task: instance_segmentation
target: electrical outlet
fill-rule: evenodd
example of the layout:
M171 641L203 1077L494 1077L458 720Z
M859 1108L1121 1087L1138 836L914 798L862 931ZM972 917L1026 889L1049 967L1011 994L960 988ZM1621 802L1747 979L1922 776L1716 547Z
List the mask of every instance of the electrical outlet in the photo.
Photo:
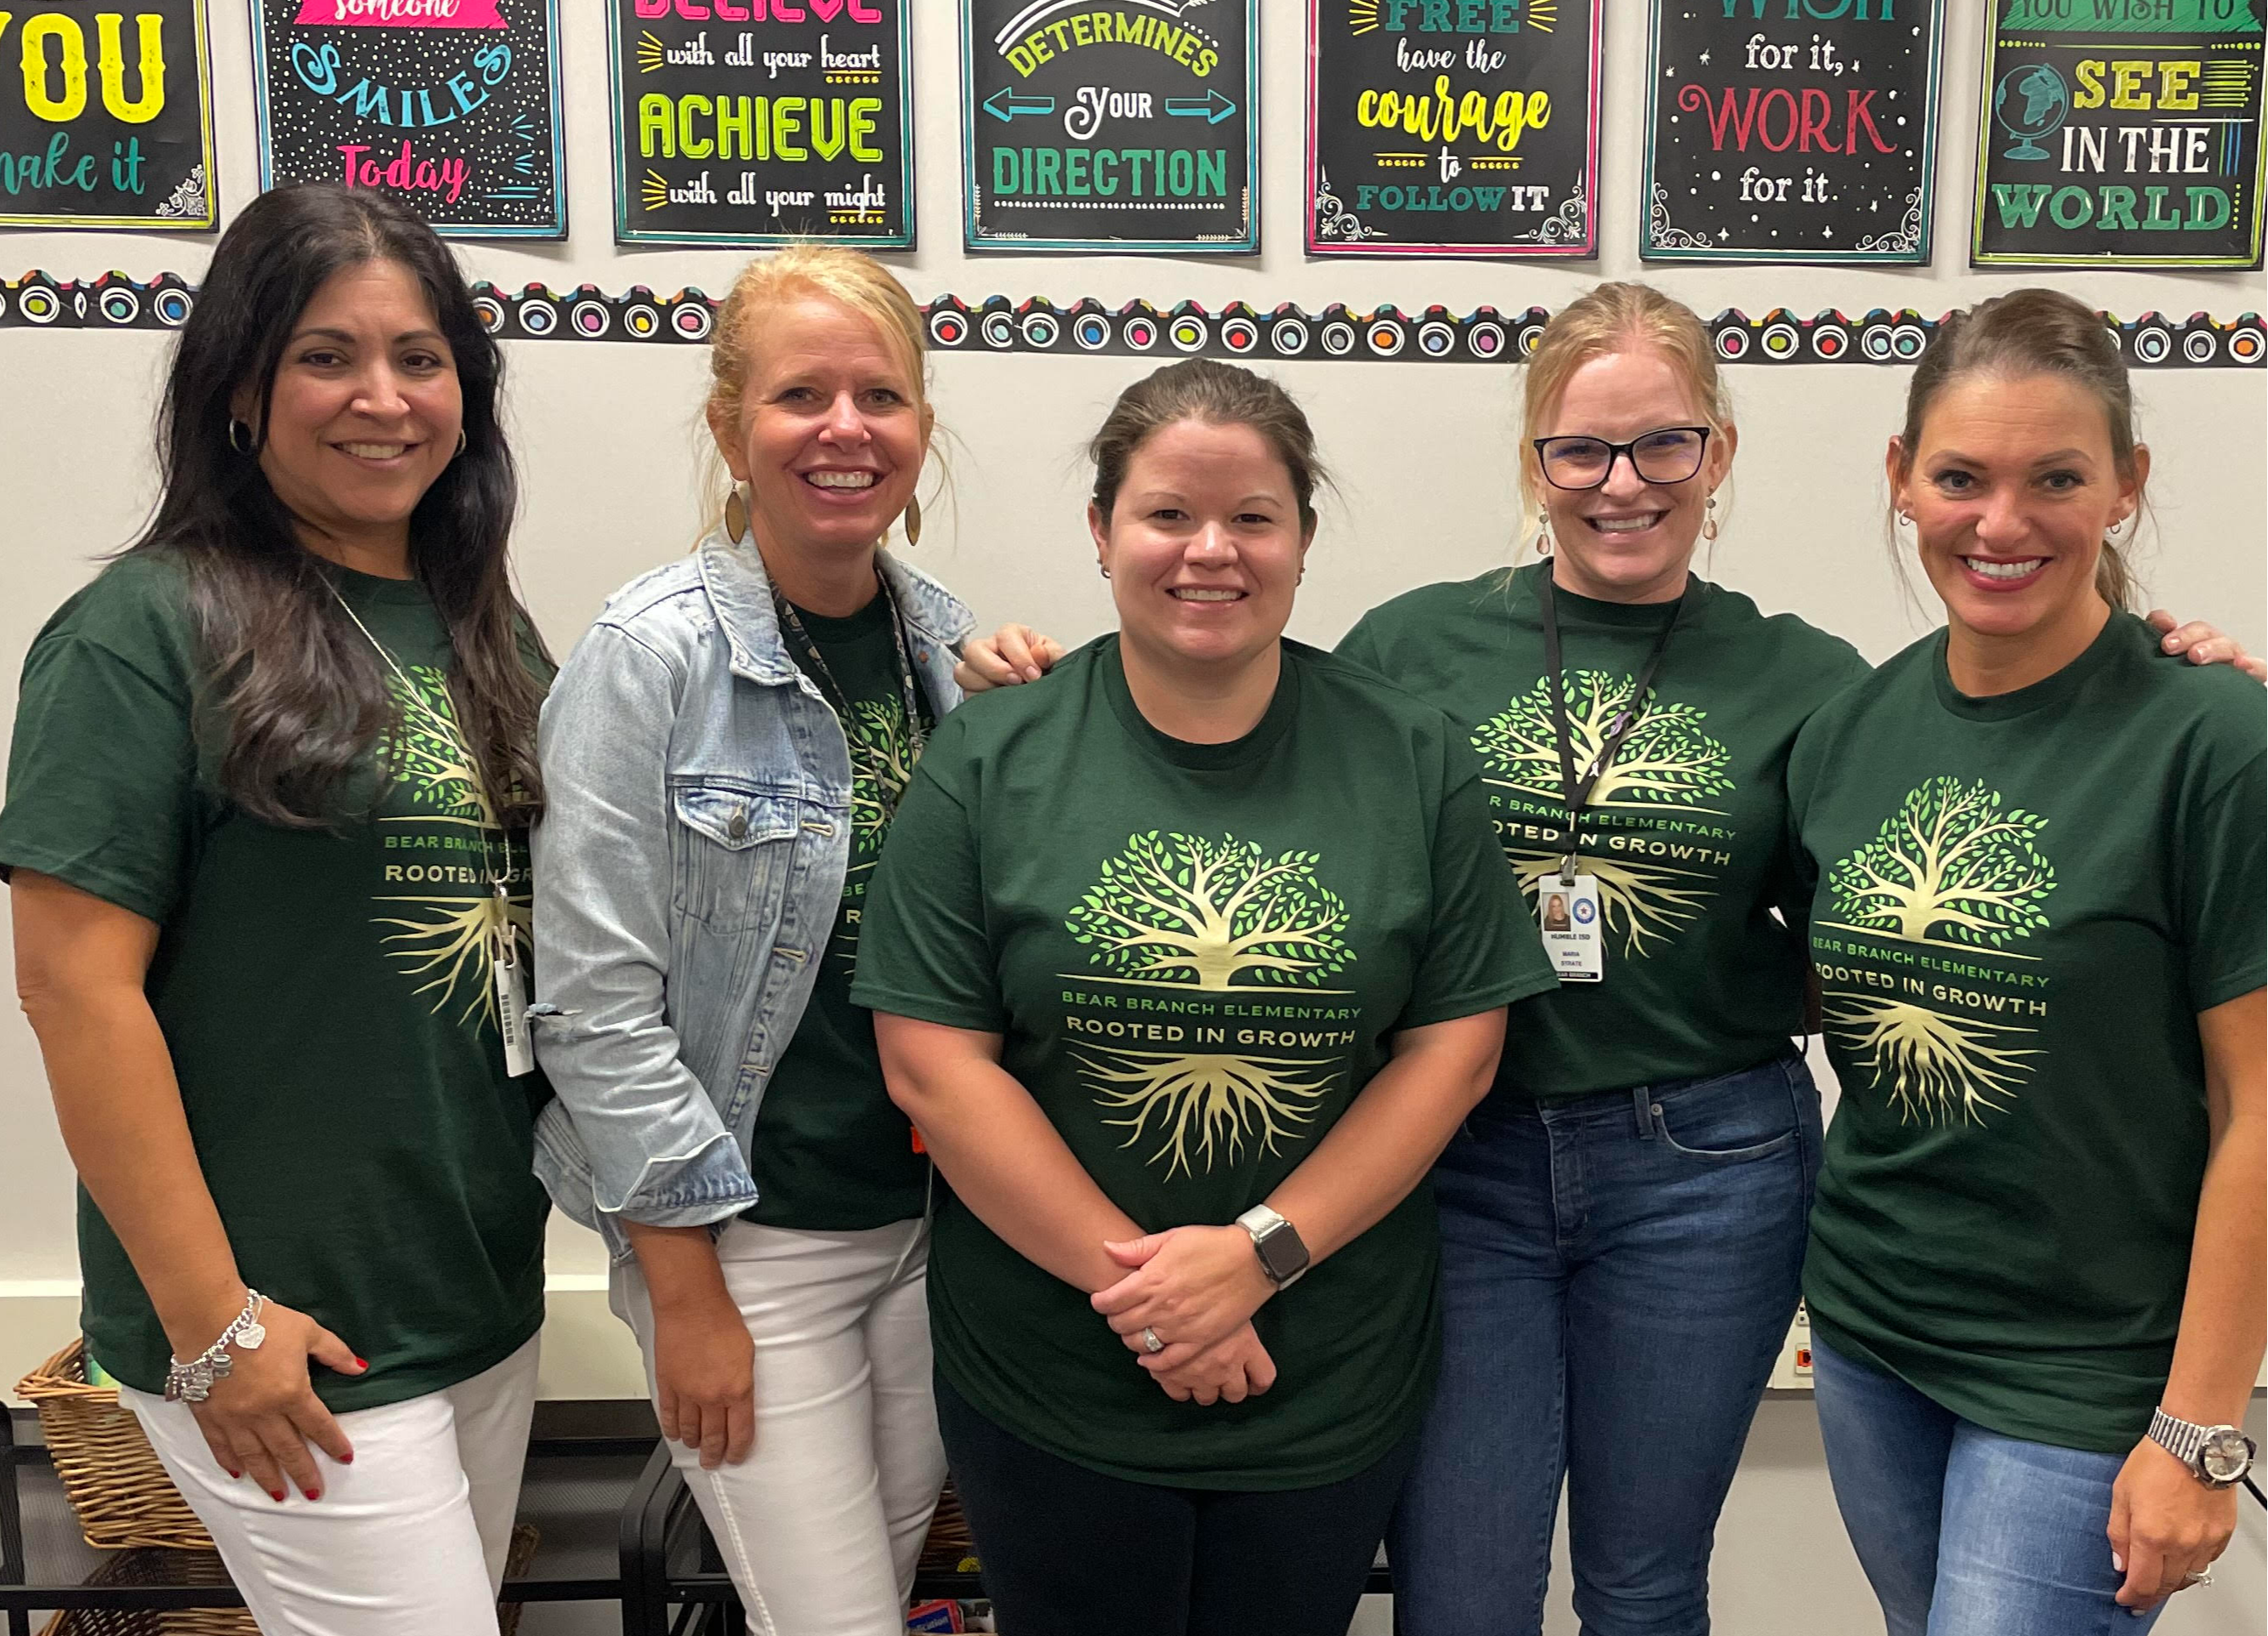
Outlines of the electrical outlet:
M1811 1332L1808 1311L1800 1303L1767 1385L1778 1389L1811 1389L1814 1374Z

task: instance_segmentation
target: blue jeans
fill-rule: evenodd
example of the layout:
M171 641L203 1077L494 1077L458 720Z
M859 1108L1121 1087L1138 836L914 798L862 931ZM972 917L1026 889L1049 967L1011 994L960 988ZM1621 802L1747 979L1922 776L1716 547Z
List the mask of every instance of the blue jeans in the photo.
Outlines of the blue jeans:
M1814 1340L1815 1397L1831 1479L1844 1522L1885 1616L1888 1636L2139 1636L2155 1622L2159 1609L2137 1618L2113 1601L2124 1576L2115 1569L2106 1532L2114 1484L2125 1456L2020 1441L1989 1431L1946 1410L1902 1381L1840 1356Z
M1700 1636L1708 1630L1707 1566L1713 1530L1758 1402L1794 1312L1822 1137L1819 1096L1802 1059L1792 1056L1732 1074L1594 1095L1566 1105L1478 1109L1433 1173L1442 1228L1445 1346L1440 1388L1388 1538L1402 1636L1534 1636L1540 1632L1560 1485L1567 1483L1575 1607L1587 1636Z

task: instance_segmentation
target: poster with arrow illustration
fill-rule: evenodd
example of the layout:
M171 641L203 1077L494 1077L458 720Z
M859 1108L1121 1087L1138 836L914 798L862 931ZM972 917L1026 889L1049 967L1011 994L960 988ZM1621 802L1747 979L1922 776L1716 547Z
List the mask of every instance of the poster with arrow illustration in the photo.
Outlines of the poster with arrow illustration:
M320 180L390 193L418 211L445 237L563 239L566 230L556 0L252 0L261 186Z
M795 8L678 6L670 0L608 0L614 99L616 236L618 242L770 246L814 239L871 248L906 248L914 245L908 0L806 0Z
M1592 256L1596 255L1602 0L1309 0L1306 247L1311 255Z
M1257 253L1257 0L961 0L966 240L968 250L1248 254Z

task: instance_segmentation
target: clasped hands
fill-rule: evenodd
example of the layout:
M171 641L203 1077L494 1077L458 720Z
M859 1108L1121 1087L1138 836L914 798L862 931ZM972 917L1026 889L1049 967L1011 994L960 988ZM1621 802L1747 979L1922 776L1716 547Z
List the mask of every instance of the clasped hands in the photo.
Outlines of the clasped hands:
M1252 1326L1251 1316L1275 1290L1260 1265L1250 1234L1240 1227L1180 1227L1128 1242L1106 1242L1104 1248L1115 1263L1129 1271L1117 1282L1093 1295L1090 1303L1171 1398L1209 1405L1219 1401L1236 1402L1268 1390L1276 1380L1276 1367ZM1166 1344L1152 1353L1144 1338L1145 1329Z

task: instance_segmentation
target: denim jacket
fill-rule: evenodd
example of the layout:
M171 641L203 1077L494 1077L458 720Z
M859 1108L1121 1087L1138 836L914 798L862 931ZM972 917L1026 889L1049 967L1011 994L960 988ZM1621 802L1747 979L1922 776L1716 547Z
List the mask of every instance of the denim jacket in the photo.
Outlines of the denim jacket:
M710 1225L741 1213L758 1198L746 1157L768 1079L796 1031L837 913L849 860L851 775L845 736L832 710L784 647L767 575L755 549L733 545L716 531L689 557L642 576L615 594L562 667L542 711L539 744L549 809L534 835L534 1046L556 1096L535 1127L536 1174L565 1214L600 1231L618 1257L629 1248L618 1218L659 1226ZM906 623L914 664L940 715L961 700L950 674L973 616L940 586L883 555L878 563Z

